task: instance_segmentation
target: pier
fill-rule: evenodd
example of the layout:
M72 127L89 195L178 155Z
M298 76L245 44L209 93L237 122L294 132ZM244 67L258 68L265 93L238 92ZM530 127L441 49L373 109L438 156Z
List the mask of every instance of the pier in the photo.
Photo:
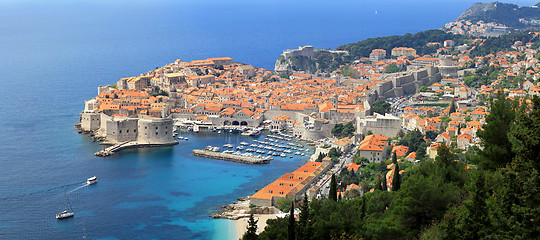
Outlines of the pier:
M244 156L226 153L220 152L216 152L207 150L199 149L194 149L192 153L193 155L201 157L216 159L235 162L249 164L266 164L270 163L270 159L266 158L262 158L250 156Z
M124 149L135 148L156 147L166 146L170 146L178 144L177 140L171 143L161 144L155 144L141 143L129 141L127 141L109 147L102 150L98 152L94 153L95 156L104 157L110 156L115 154L117 152Z

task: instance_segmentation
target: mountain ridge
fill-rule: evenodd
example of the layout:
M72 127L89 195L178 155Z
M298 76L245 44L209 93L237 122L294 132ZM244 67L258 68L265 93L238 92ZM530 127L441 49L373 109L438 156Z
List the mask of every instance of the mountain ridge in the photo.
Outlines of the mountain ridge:
M540 2L533 6L529 7L521 7L517 5L509 3L493 2L488 3L475 3L455 20L458 21L464 20L475 21L494 22L503 24L509 27L518 28L526 28L528 26L520 21L521 18L528 20L535 19L540 19Z

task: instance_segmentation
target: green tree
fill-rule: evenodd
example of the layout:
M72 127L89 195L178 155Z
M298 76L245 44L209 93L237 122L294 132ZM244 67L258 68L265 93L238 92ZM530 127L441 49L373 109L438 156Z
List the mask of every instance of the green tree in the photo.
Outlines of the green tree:
M392 154L392 162L395 164L397 164L397 156L395 150Z
M257 240L258 238L258 236L256 232L257 230L257 224L258 220L255 220L253 214L252 212L248 220L248 223L247 232L243 234L242 240Z
M337 185L335 176L334 173L331 177L330 187L329 194L329 199L334 200L332 201L337 201Z
M309 218L310 213L309 212L309 202L306 194L304 194L304 198L301 207L300 206L301 211L299 217L298 227L297 232L297 239L300 240L307 240L311 239L312 233L313 235L312 230Z
M456 104L454 99L452 99L452 101L450 105L449 113L454 113L456 110Z
M425 141L423 144L422 142L418 148L417 148L415 160L420 160L424 159L424 158L426 155L426 146Z
M388 65L387 66L385 69L385 73L393 73L400 72L401 70L401 69L397 64L393 63L392 63Z
M490 114L486 116L486 122L481 130L477 134L482 141L481 143L484 148L479 153L477 157L472 160L479 165L480 168L494 170L497 168L502 167L511 162L514 156L508 135L513 122L515 118L514 103L507 99L500 91L496 100L491 99L490 102L491 109Z
M408 132L402 140L400 140L399 144L401 145L408 146L409 148L408 153L412 152L416 152L423 142L425 146L425 141L422 134L419 130L413 130L415 131Z
M274 219L271 219L267 220L267 225L264 229L264 231L259 234L259 239L264 240L286 239L288 238L288 218L278 218Z
M294 213L294 201L292 201L289 215L288 235L288 240L295 240L295 227L296 223Z
M388 191L388 188L386 176L386 172L383 172L381 177L382 181L382 187L383 191Z
M391 109L391 104L383 100L378 100L373 103L371 107L372 107L373 111L377 113L382 114L388 113Z
M401 185L400 174L399 175L400 168L399 170L399 165L396 161L392 182L392 191L398 191L400 189Z

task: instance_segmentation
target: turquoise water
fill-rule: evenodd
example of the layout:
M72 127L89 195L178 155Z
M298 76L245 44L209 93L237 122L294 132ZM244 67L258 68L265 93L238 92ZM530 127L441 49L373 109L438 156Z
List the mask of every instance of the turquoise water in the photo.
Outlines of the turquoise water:
M437 28L454 19L472 3L466 0L360 1L269 1L172 1L168 0L150 1L23 1L5 0L0 3L0 239L76 239L82 237L84 224L92 239L226 239L235 234L230 221L212 219L207 216L223 205L254 192L283 174L292 171L304 162L305 158L277 159L269 165L254 166L193 157L190 150L208 145L221 145L226 142L239 143L243 138L237 135L225 136L212 133L189 135L190 140L168 148L129 150L108 158L99 158L92 155L102 147L85 136L77 134L73 127L86 100L95 96L99 85L111 84L123 77L137 75L180 58L186 61L211 57L229 56L240 62L271 69L282 50L308 44L318 47L331 48L370 37L391 35ZM63 206L65 190L76 213L75 217L59 222L53 217ZM97 175L100 183L90 186L83 186L84 179ZM520 1L518 3L532 5L533 1Z

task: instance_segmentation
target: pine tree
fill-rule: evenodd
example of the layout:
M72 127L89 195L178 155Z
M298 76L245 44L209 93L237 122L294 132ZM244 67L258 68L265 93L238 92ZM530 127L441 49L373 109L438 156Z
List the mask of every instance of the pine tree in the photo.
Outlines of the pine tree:
M290 215L289 216L288 234L288 240L295 240L295 226L296 222L294 216L294 199L291 203Z
M497 96L497 100L490 99L490 103L491 109L490 114L486 116L485 123L482 130L478 131L477 135L482 141L483 148L474 160L478 164L481 169L485 169L494 170L504 166L511 162L515 154L512 150L512 145L509 139L509 132L513 124L515 117L515 103L510 102L500 91Z
M392 157L392 162L395 164L397 164L397 156L395 151L394 150Z
M334 173L331 177L330 187L329 194L329 199L331 199L335 201L337 201L337 185L335 176Z
M396 162L393 176L392 183L392 191L398 191L400 189L401 181L399 171L400 171L399 166L400 165Z
M258 220L255 220L253 214L250 214L250 216L248 222L247 232L243 235L242 240L254 240L258 239L258 235L256 234L257 228L257 224Z

